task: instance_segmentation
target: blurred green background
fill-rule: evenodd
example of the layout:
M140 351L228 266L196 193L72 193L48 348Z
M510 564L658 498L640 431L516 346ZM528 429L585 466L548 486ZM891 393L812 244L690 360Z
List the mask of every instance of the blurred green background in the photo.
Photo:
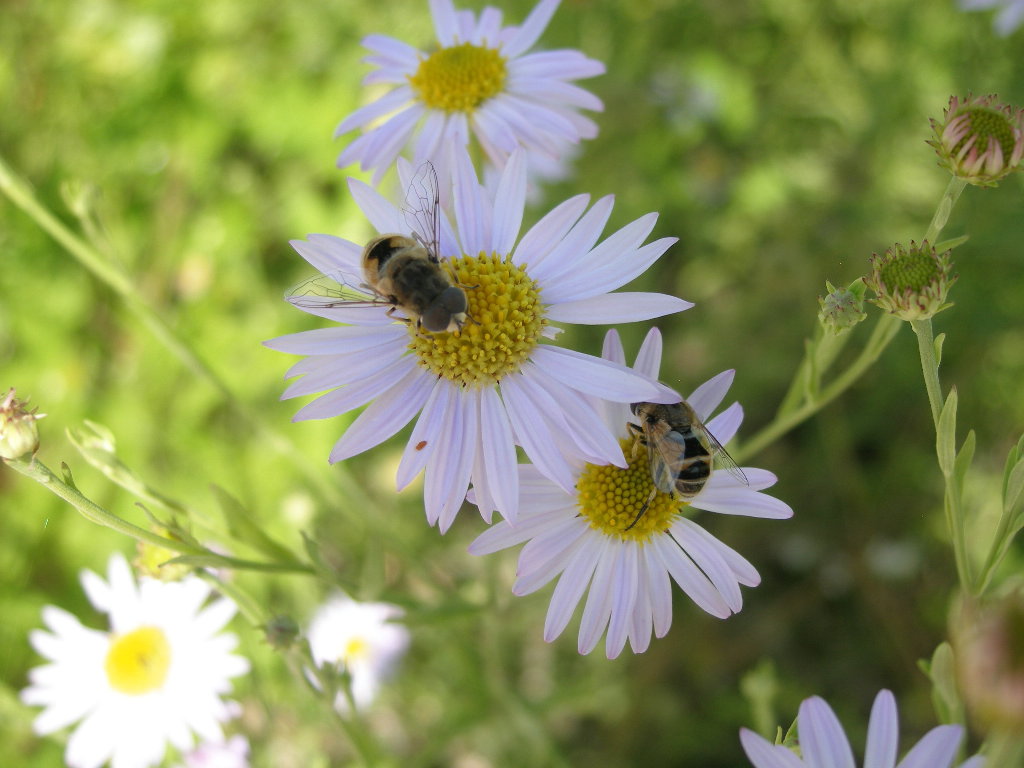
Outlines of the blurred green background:
M576 655L576 622L552 645L540 639L551 587L525 599L510 596L514 552L475 560L464 549L485 526L468 508L445 538L424 524L419 484L394 497L398 440L332 469L325 458L346 421L289 423L297 404L277 401L291 358L261 347L263 339L322 325L281 301L283 290L311 273L286 241L320 231L359 241L371 232L347 194L333 127L370 96L362 87L361 37L385 33L425 49L434 39L426 3L268 2L261 0L79 0L75 3L15 0L0 7L0 153L74 230L86 230L131 278L137 292L217 371L236 398L285 442L253 429L219 391L175 359L123 303L6 199L0 198L0 387L15 386L44 412L40 458L55 469L66 460L83 492L127 519L146 524L135 500L82 461L64 433L89 418L112 429L122 458L152 486L206 515L194 523L209 541L222 526L210 482L232 492L267 531L301 552L300 530L310 533L355 598L397 601L409 611L413 648L367 720L396 766L636 765L745 766L736 732L755 723L738 681L763 660L772 662L780 682L774 719L787 726L802 698L817 693L831 700L860 751L870 702L879 687L893 688L901 704L905 746L935 723L927 682L915 666L944 637L947 603L956 579L942 517L941 484L913 334L904 328L875 368L838 402L749 462L780 476L773 492L797 511L788 523L704 516L698 521L753 562L764 578L739 615L723 622L704 614L677 591L672 631L641 656ZM662 213L653 237L678 236L681 241L633 288L672 290L698 307L659 324L666 338L664 379L685 392L724 368L738 369L733 393L748 414L740 439L770 421L812 331L825 279L843 285L866 271L869 254L922 236L948 178L925 141L951 94L998 92L1004 101L1024 105L1024 32L998 39L988 14L961 14L950 0L782 0L706 2L566 0L540 43L545 48L575 47L607 64L607 75L581 83L605 101L598 138L581 147L574 177L550 188L529 219L578 191L618 196L609 231L653 209ZM935 330L947 333L942 382L960 388L960 429L976 428L980 447L967 497L984 525L994 512L1003 457L1024 429L1024 361L1021 178L1011 177L997 190L967 189L944 234L972 236L954 255L960 278ZM32 711L16 698L37 658L26 640L45 603L58 604L99 627L77 581L81 568L104 571L110 550L133 551L131 541L93 525L29 480L2 468L0 485L0 751L25 767L61 764L62 744L31 735ZM333 716L293 678L259 631L238 620L234 626L255 669L236 688L257 767L345 765L352 754ZM305 621L332 586L309 577L240 574L237 581L271 610ZM605 329L575 328L563 343L596 353ZM69 181L93 214L79 223L64 202ZM510 22L523 20L533 3L511 0L501 5ZM631 357L647 327L620 327ZM360 479L365 495L346 486L344 472Z

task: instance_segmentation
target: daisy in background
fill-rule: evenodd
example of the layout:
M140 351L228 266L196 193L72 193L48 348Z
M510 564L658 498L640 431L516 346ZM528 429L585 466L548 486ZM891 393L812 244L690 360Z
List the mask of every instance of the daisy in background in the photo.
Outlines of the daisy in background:
M137 584L123 555L115 554L109 560L107 582L91 571L82 572L82 584L93 606L110 617L109 633L84 627L75 617L54 606L44 607L43 618L50 631L33 631L30 636L31 645L50 662L29 672L30 685L20 695L25 704L45 707L33 725L39 734L49 734L81 720L68 739L64 760L73 768L95 768L110 760L113 768L142 768L162 763L168 742L182 752L192 748L195 734L202 740L223 741L221 724L232 716L232 708L221 697L230 691L230 679L248 671L248 660L232 653L238 641L234 634L220 632L236 612L236 605L222 598L204 606L210 594L210 586L195 576L175 583L143 579Z
M801 756L785 746L773 744L754 732L744 728L739 734L743 748L755 768L856 768L853 753L841 725L833 711L822 698L815 696L803 701L799 710L797 726ZM884 689L877 694L870 714L863 768L952 768L963 736L963 727L956 725L944 725L933 728L906 754L902 761L896 763L899 729L895 698L891 692ZM984 757L976 756L963 763L959 768L983 768Z
M177 768L249 768L249 756L250 748L248 740L240 734L236 734L226 741L216 742L204 742L183 756L184 762L178 765Z
M399 491L425 469L424 502L428 522L446 532L473 483L480 512L489 523L493 509L514 520L519 498L516 446L520 444L541 473L570 493L574 485L573 461L626 465L619 443L584 395L620 403L678 401L678 394L624 365L541 342L556 335L551 322L602 324L640 321L688 309L692 303L659 293L608 293L641 275L676 239L665 238L643 245L658 216L649 213L597 243L614 206L612 196L603 197L587 210L589 195L580 195L563 202L520 237L526 187L526 162L522 149L513 153L492 196L482 190L466 150L458 153L453 182L454 224L439 212L441 266L465 286L469 319L458 332L431 333L389 315L389 306L318 306L295 300L301 309L348 325L303 332L263 342L272 349L311 356L292 366L287 376L304 376L285 391L285 398L332 390L299 410L294 420L330 418L370 403L335 445L329 461L337 462L367 450L394 435L419 413L397 472ZM362 283L362 245L326 234L291 243L313 267L352 286ZM354 198L379 233L407 233L410 227L401 211L363 182L349 180ZM400 175L410 176L408 164L399 163Z
M339 594L327 601L319 608L311 622L307 635L311 653L317 666L332 665L349 674L352 698L357 708L362 709L368 706L376 697L382 682L390 676L409 646L410 634L406 627L397 622L405 614L400 607L385 603L361 603ZM348 708L348 702L344 692L339 692L334 706L344 713Z
M636 423L627 404L603 403L602 415L630 460L627 468L580 462L574 464L571 490L554 484L533 465L519 466L520 507L517 521L496 524L469 545L471 554L483 555L524 543L512 592L520 596L534 592L559 576L546 617L544 639L550 643L563 632L589 585L577 643L580 654L592 652L607 627L606 656L615 659L628 641L635 654L647 650L652 630L660 638L669 631L672 615L671 577L703 610L723 619L742 608L740 585L755 586L760 582L754 566L691 519L695 510L783 520L793 515L787 504L759 492L775 483L776 477L763 469L743 468L742 473L715 469L700 492L686 502L659 490L641 518L637 520L654 487L646 450L633 452L634 437L626 422ZM709 432L723 445L734 436L742 420L742 410L736 402L713 419L707 420L725 396L734 375L729 370L700 386L686 399ZM662 346L660 332L655 328L648 333L633 368L654 380L658 376ZM624 353L616 331L608 331L603 356L611 362L624 365Z
M364 170L374 169L374 185L407 145L413 144L414 165L431 159L444 179L454 160L454 152L466 147L473 135L491 163L501 168L517 146L556 159L562 146L596 136L598 127L578 110L603 110L602 101L570 81L602 74L605 66L572 49L529 53L559 5L559 0L541 0L520 27L503 27L501 11L487 5L476 18L471 11L456 11L451 0L431 0L430 6L439 45L429 55L393 38L375 34L362 42L372 53L365 61L379 68L365 77L364 84L392 83L393 90L347 117L337 128L335 136L375 124L343 150L337 162L340 168L359 161Z
M969 11L987 10L998 7L1001 9L993 21L994 28L998 34L1005 37L1011 34L1024 22L1024 0L959 0L959 5L962 10Z

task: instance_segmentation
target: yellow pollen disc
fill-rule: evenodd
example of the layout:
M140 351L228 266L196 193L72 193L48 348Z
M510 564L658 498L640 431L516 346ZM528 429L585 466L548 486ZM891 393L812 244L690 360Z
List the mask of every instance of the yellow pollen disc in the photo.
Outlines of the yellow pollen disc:
M621 441L621 446L630 466L625 469L616 466L586 465L577 482L577 502L580 516L588 520L591 527L607 535L629 540L645 541L668 530L673 520L689 504L658 490L641 518L629 529L654 487L646 450L641 446L634 456L632 437Z
M113 637L106 659L105 668L111 687L122 693L132 695L144 694L160 688L164 683L171 660L171 648L162 629L147 626L142 627L124 635Z
M352 637L346 644L343 652L342 659L344 663L349 664L354 661L358 661L368 656L369 644L364 637Z
M526 362L537 343L546 321L543 316L539 288L522 267L513 264L496 253L486 254L481 252L478 256L463 256L450 259L445 267L464 290L468 300L468 319L458 333L427 333L410 324L410 348L419 358L420 364L432 372L463 386L483 386L498 382L503 376L518 370Z
M421 61L415 74L408 77L410 84L423 103L430 108L450 112L460 111L471 112L486 100L501 92L504 85L507 71L504 58L495 50L464 43L460 45L440 49Z

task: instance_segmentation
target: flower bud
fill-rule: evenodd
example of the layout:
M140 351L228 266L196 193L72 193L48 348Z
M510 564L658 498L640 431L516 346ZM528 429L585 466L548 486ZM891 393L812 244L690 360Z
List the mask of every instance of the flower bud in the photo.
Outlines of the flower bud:
M294 619L284 614L272 617L263 628L267 642L274 648L278 650L287 650L298 640L300 633L299 627Z
M180 581L192 572L191 566L180 564L170 564L169 561L179 556L178 552L145 540L136 540L136 556L131 563L139 573L158 580L167 582ZM161 526L152 526L155 533L163 537L171 539L179 539L169 530Z
M937 151L942 166L946 168L955 176L978 186L995 186L997 181L1019 167L1024 151L1024 138L1022 110L995 103L995 94L977 99L969 95L962 103L957 96L951 97L942 122L930 120L936 138L927 142Z
M949 288L957 279L956 275L950 275L951 266L950 251L939 254L925 241L919 246L912 240L908 249L897 243L881 256L874 254L871 260L872 273L863 280L877 295L873 302L884 310L904 320L926 320L952 304L945 303Z
M866 318L866 314L863 310L863 303L866 287L862 279L858 278L847 288L837 288L827 281L826 286L828 293L824 298L818 297L820 308L818 317L821 324L826 330L837 336L847 331Z
M18 400L15 396L15 389L11 388L0 402L0 457L9 460L18 459L29 454L34 455L39 449L39 437L36 422L46 415L37 413L37 409L28 410L26 401Z
M965 601L954 619L953 632L957 658L957 671L966 704L973 717L985 728L997 728L1024 734L1024 594L1019 591L986 604Z

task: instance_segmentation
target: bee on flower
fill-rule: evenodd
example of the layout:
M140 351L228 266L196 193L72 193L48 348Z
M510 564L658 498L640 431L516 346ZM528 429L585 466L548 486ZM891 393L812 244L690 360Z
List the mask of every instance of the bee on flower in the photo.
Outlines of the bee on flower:
M351 192L387 245L381 252L326 234L291 243L322 275L312 278L318 288L291 290L287 299L301 310L345 324L303 332L264 342L275 350L309 356L292 367L286 376L303 376L284 392L287 398L331 390L300 409L294 420L328 418L367 405L330 452L330 462L345 460L385 441L418 415L396 474L399 491L424 470L424 504L428 522L444 532L451 526L472 481L481 513L488 522L494 509L507 519L515 518L519 495L516 446L521 446L542 473L568 492L575 482L570 462L578 460L627 466L620 445L587 396L620 403L677 401L679 395L653 379L618 363L547 343L561 331L553 323L603 324L646 320L688 309L692 303L661 293L613 291L643 273L676 241L670 237L644 244L658 217L651 212L598 242L612 210L613 197L603 197L587 209L590 197L582 194L563 202L520 236L526 193L526 163L522 149L512 153L493 194L482 188L467 152L459 152L452 180L453 219L437 205L438 194L420 192L420 171L398 164L410 191L402 210L360 181L350 180ZM443 280L431 294L441 306L435 323L426 321L430 308L411 305L410 295L400 292L348 301L352 288L366 282L367 255L375 265L405 258Z
M723 445L733 437L742 420L742 409L736 403L709 419L726 394L734 374L729 370L702 384L684 400L691 415L675 436L662 438L677 447L654 452L630 450L644 428L637 423L657 409L611 402L601 405L602 416L630 458L627 467L579 461L572 466L574 482L569 490L548 480L537 465L519 465L520 510L517 520L497 523L473 542L468 551L479 556L522 544L513 591L517 596L535 592L557 577L544 628L544 639L550 643L562 633L588 588L579 631L578 650L582 655L591 652L607 629L606 657L617 658L628 640L635 654L648 648L652 631L659 638L668 633L672 619L672 580L704 611L724 619L742 608L741 586L756 586L761 579L752 564L693 520L697 511L785 520L793 515L788 504L760 492L775 483L776 477L763 469L740 468L724 457ZM633 369L656 380L661 356L661 333L655 328L648 333ZM610 331L605 338L604 359L624 364L624 353L616 332ZM648 430L648 435L677 429L668 420ZM662 472L671 474L672 483L660 481Z

